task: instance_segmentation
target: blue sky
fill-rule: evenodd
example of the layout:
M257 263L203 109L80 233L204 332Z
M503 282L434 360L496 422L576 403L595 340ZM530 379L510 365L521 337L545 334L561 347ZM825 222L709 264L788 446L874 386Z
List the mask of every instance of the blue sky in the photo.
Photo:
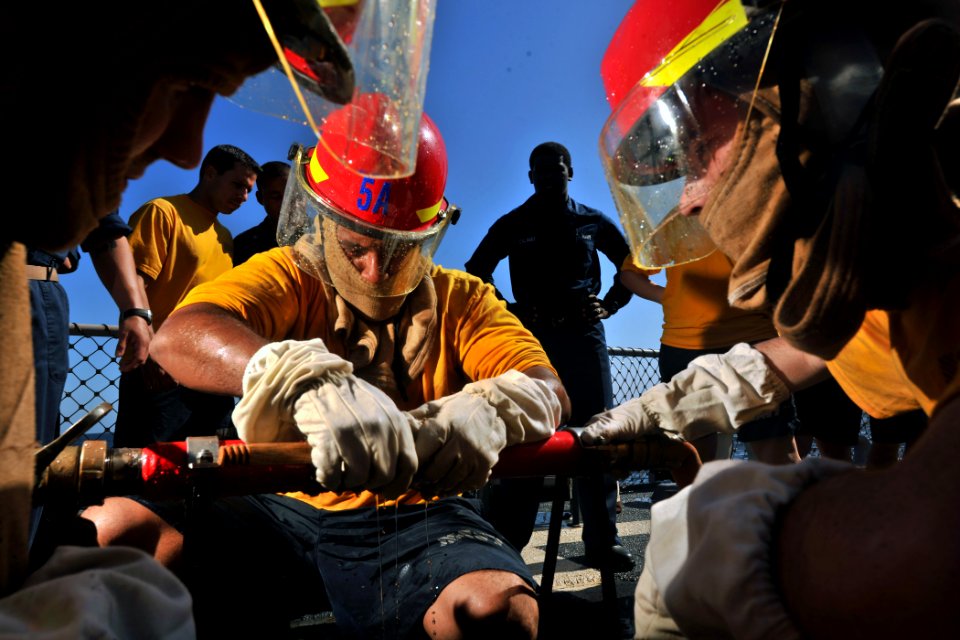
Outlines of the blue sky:
M444 267L461 268L495 218L523 202L533 191L526 174L528 153L538 143L553 139L570 148L575 174L569 190L574 199L604 212L621 225L599 162L597 147L599 132L609 112L599 74L600 61L612 34L634 0L603 0L591 3L572 0L438 0L426 97L426 112L434 119L445 139L449 157L448 198L464 210L459 224L450 229L434 259ZM315 141L308 129L249 111L217 98L205 130L204 149L227 143L241 147L261 162L285 159L290 143ZM658 348L663 315L659 306L636 297L623 309L605 323L610 346ZM116 323L116 307L97 278L87 255L77 273L62 278L70 299L72 321L83 323ZM187 192L196 185L198 170L181 170L164 161L154 164L142 178L129 184L119 213L125 219L150 198ZM235 235L261 221L264 212L251 193L249 201L232 214L220 219ZM499 288L511 299L506 260L494 274ZM604 260L604 292L611 282L613 266ZM544 265L544 278L549 277L550 265ZM654 279L663 285L662 274Z

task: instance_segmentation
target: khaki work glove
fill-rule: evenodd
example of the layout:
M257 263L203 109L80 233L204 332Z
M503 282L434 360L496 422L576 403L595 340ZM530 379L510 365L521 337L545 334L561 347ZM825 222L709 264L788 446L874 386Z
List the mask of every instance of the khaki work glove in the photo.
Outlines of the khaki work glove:
M691 440L717 432L732 433L742 425L764 415L773 413L791 393L775 371L770 368L763 354L745 343L739 343L723 354L699 356L669 381L650 388L639 397L591 418L586 424L580 440L586 445L600 444L613 441L628 441L659 431Z
M241 438L248 442L301 440L305 436L311 446L317 481L328 491L365 490L383 493L388 499L398 496L408 488L417 468L411 416L400 411L382 391L352 374L353 367L348 361L328 352L321 339L307 341L285 341L264 345L251 359L246 368L243 381L244 394L233 413L233 419Z
M807 487L823 479L855 469L851 464L822 458L808 458L796 465L774 465L728 460L705 463L692 485L652 507L650 540L647 547L644 568L635 593L635 626L638 638L656 635L654 631L670 627L670 617L686 638L790 639L801 637L780 599L771 565L778 513Z
M478 488L486 483L502 449L507 446L550 438L561 418L560 401L546 383L511 369L502 375L468 384L460 392L427 403L410 412L419 424L416 433L416 450L419 466L416 483L419 491L425 495L451 495Z

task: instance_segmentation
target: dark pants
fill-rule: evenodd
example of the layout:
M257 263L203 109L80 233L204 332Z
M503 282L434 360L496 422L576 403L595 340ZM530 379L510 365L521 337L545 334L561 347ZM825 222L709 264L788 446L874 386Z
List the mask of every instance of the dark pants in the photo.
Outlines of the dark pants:
M902 443L906 444L909 449L926 429L928 418L922 410L918 409L883 419L870 418L871 438L873 442L889 444Z
M120 376L120 400L114 438L114 447L141 447L157 442L181 441L190 436L207 436L216 435L222 439L232 439L238 436L230 418L236 401L232 396L224 396L200 392L177 385L159 390L147 383L148 367L153 365L149 364Z
M571 426L581 426L593 416L613 406L613 396L609 357L602 323L528 327L540 341L563 383L572 405ZM542 494L542 478L501 479L485 493L485 515L511 544L520 549L529 542ZM582 538L587 555L599 554L614 544L621 544L616 529L616 480L606 473L602 476L574 478L574 489L578 495L583 524Z
M199 638L289 638L288 623L292 619L333 609L342 638L423 638L422 616L445 587L464 574L485 569L513 572L535 589L534 579L523 561L480 516L472 500L448 498L429 503L376 509L370 507L340 511L322 511L291 497L270 494L195 501L185 514L182 504L142 502L184 533L186 570L184 578L193 595Z
M845 393L835 379L831 378L794 393L800 422L799 434L815 437L822 441L844 446L855 446L858 442L862 418L862 411Z
M69 365L68 361L69 341L69 306L66 293L60 282L29 280L35 377L36 438L43 445L59 436L61 423L60 406Z
M858 444L863 417L861 409L849 398L836 381L832 378L795 393L803 433L814 436L821 441L836 445L852 447ZM927 416L919 409L883 419L869 418L870 436L873 442L888 444L906 443L909 447L926 428Z
M68 359L69 341L69 306L66 292L59 282L40 280L29 280L33 350L35 373L35 430L37 442L47 444L59 436L61 427L60 406L69 365ZM41 519L50 520L50 512L45 514L41 506L32 509L29 530L29 539L32 546L41 526ZM44 524L42 528L47 529L49 525Z

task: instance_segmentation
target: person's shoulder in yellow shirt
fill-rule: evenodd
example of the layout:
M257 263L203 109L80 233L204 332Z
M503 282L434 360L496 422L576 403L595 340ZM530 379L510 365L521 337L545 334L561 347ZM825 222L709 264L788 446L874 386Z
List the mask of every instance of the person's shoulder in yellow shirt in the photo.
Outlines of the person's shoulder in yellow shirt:
M650 277L662 270L642 267L629 255L621 267L621 278L625 285L638 295L662 304L664 321L661 342L666 345L684 349L713 349L731 346L739 342L754 342L775 337L776 333L770 320L762 314L731 308L727 301L728 282L732 266L728 258L717 250L700 260L666 268L666 286L661 288L650 281Z

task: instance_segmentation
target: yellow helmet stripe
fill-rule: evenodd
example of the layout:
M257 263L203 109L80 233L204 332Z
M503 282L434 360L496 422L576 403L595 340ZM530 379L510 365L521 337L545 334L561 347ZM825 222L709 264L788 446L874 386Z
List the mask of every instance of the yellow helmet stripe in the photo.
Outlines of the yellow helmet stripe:
M337 7L348 6L352 6L358 4L359 0L319 0L319 3L322 8Z
M321 166L318 160L316 149L311 156L308 165L308 169L311 179L316 183L320 183L330 178Z
M723 42L747 25L748 21L740 0L722 0L699 26L690 33L662 60L660 64L645 75L640 82L641 86L656 87L670 87L696 64Z
M441 200L432 206L424 209L417 210L416 213L419 219L422 223L426 223L436 217L442 204L442 197Z

